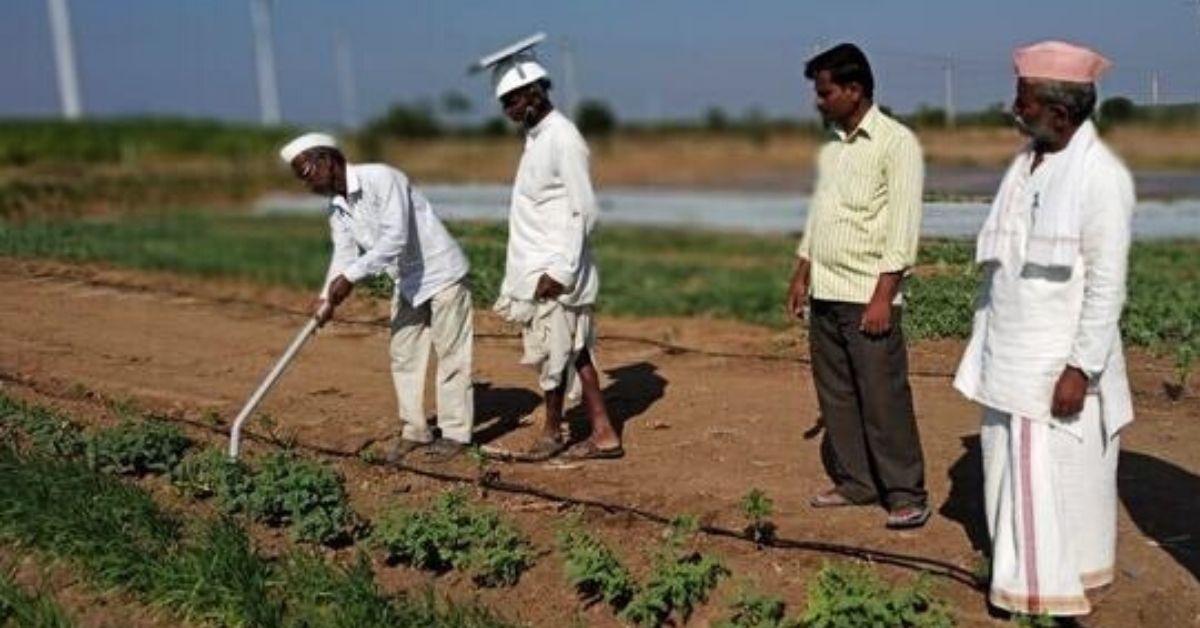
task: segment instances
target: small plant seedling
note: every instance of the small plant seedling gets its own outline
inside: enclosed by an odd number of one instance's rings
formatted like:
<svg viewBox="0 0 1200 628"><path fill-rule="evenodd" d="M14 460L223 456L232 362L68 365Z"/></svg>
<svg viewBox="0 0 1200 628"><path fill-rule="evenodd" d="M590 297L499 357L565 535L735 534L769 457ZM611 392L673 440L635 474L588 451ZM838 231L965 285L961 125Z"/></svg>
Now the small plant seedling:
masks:
<svg viewBox="0 0 1200 628"><path fill-rule="evenodd" d="M650 575L646 585L638 591L620 615L622 619L638 626L658 626L673 614L678 615L682 621L686 622L695 606L705 601L708 595L721 579L729 575L729 570L717 559L689 548L699 527L698 520L693 516L680 516L673 520L658 554L654 570Z"/></svg>
<svg viewBox="0 0 1200 628"><path fill-rule="evenodd" d="M558 547L564 558L564 573L569 584L574 587L586 604L590 605L602 601L618 611L626 606L637 591L637 585L632 575L609 547L582 529L576 515L558 534Z"/></svg>
<svg viewBox="0 0 1200 628"><path fill-rule="evenodd" d="M373 445L361 449L357 454L360 461L369 465L378 465L384 463L387 457L375 446Z"/></svg>
<svg viewBox="0 0 1200 628"><path fill-rule="evenodd" d="M201 419L203 423L212 427L222 427L226 424L225 419L218 410L213 409L205 412Z"/></svg>
<svg viewBox="0 0 1200 628"><path fill-rule="evenodd" d="M1164 389L1170 401L1177 401L1183 397L1187 391L1188 382L1196 351L1192 344L1184 343L1177 346L1175 353L1175 381L1164 384Z"/></svg>
<svg viewBox="0 0 1200 628"><path fill-rule="evenodd" d="M986 556L980 556L976 558L972 574L977 584L981 585L987 585L991 579L991 560Z"/></svg>
<svg viewBox="0 0 1200 628"><path fill-rule="evenodd" d="M1045 614L1033 615L1017 613L1013 615L1011 619L1012 623L1021 628L1055 628L1058 624L1054 617Z"/></svg>
<svg viewBox="0 0 1200 628"><path fill-rule="evenodd" d="M633 598L621 614L622 618L638 626L658 626L673 613L677 613L685 624L696 605L704 602L711 591L723 577L729 575L729 570L715 557L694 553L672 560L660 560L645 586Z"/></svg>
<svg viewBox="0 0 1200 628"><path fill-rule="evenodd" d="M240 460L228 457L222 449L207 449L184 458L171 474L172 483L184 494L194 499L204 499L213 497L224 512L231 514L245 510L248 498L252 490L251 470Z"/></svg>
<svg viewBox="0 0 1200 628"><path fill-rule="evenodd" d="M774 512L774 502L762 490L755 488L748 492L741 500L740 507L748 522L744 530L744 534L755 543L758 548L772 544L776 534L776 525L769 519Z"/></svg>
<svg viewBox="0 0 1200 628"><path fill-rule="evenodd" d="M731 614L727 619L716 624L716 628L801 628L798 620L786 618L785 613L786 606L783 600L777 597L755 592L744 584L729 605Z"/></svg>

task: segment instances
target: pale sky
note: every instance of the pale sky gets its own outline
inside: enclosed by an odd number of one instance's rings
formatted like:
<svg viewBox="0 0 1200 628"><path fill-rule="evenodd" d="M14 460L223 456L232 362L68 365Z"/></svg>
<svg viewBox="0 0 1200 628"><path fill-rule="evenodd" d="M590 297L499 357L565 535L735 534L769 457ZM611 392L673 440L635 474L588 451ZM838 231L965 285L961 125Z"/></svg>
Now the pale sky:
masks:
<svg viewBox="0 0 1200 628"><path fill-rule="evenodd" d="M552 39L541 49L563 95L562 41L568 40L574 52L578 90L583 97L605 99L622 119L696 116L712 105L737 115L757 107L773 115L812 116L810 88L800 71L813 48L849 40L863 46L875 67L881 103L906 112L921 104L943 105L946 58L955 65L955 96L960 109L976 109L1011 97L1010 55L1012 47L1051 37L1093 46L1116 62L1102 89L1105 96L1122 95L1148 103L1152 73L1158 71L1161 102L1194 102L1200 99L1200 10L1185 0L1011 0L1007 1L919 0L747 0L743 2L686 0L423 0L275 0L274 7L275 53L284 120L302 124L338 122L342 117L331 48L335 31L343 32L351 45L359 120L378 114L394 101L438 100L445 91L460 91L475 103L476 116L496 113L484 76L466 76L465 67L477 57L534 31L546 31ZM84 111L90 116L149 113L256 120L258 113L248 0L70 0ZM59 106L45 0L4 0L0 23L0 70L7 79L0 94L0 116L55 116Z"/></svg>

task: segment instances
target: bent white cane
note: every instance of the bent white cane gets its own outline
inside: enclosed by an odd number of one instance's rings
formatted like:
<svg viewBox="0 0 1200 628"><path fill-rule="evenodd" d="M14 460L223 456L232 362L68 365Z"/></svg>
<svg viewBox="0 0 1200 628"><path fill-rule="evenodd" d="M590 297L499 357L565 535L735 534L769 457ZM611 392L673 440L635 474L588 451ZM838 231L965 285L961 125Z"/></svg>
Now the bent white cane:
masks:
<svg viewBox="0 0 1200 628"><path fill-rule="evenodd" d="M329 306L327 302L319 313L312 317L293 340L284 353L245 404L237 416L231 429L230 438L229 457L236 459L239 453L241 430L245 421L260 403L270 389L280 377L302 347L318 328L320 318L324 316L325 310Z"/></svg>

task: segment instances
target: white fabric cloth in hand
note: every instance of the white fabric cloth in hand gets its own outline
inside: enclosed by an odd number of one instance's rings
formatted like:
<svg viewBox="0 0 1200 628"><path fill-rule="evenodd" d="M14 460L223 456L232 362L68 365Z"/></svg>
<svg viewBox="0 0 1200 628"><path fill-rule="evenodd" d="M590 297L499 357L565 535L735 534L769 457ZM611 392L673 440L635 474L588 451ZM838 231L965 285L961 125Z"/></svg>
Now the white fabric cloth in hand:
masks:
<svg viewBox="0 0 1200 628"><path fill-rule="evenodd" d="M591 363L596 367L595 344L596 336L592 308L588 306L578 307L566 306L557 301L515 301L501 296L493 309L505 320L522 326L523 354L519 362L538 371L538 385L544 391L555 390L564 386L569 400L578 400L581 395L581 386L575 365L581 353L587 349Z"/></svg>

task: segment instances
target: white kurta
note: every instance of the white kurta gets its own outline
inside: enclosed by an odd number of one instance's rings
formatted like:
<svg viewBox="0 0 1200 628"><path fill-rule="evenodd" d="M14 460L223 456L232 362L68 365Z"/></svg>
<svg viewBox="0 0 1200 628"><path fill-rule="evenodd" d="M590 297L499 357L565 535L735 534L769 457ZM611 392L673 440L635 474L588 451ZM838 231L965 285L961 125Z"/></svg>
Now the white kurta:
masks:
<svg viewBox="0 0 1200 628"><path fill-rule="evenodd" d="M1098 141L1086 154L1082 170L1063 168L1060 154L1048 154L1037 170L1030 174L1033 153L1021 154L1014 163L1015 186L998 217L997 259L987 264L975 314L973 332L953 385L965 395L985 407L981 440L983 450L986 516L992 539L991 603L1014 612L1060 615L1083 615L1091 610L1084 590L1112 580L1115 543L1116 507L1115 478L1120 429L1132 420L1133 412L1118 324L1125 296L1125 280L1134 196L1130 172ZM1071 267L1041 266L1027 262L1026 253L1033 222L1039 219L1039 200L1054 176L1067 171L1081 172L1079 251ZM1076 417L1057 419L1050 413L1056 381L1068 365L1079 367L1092 378L1083 411Z"/></svg>
<svg viewBox="0 0 1200 628"><path fill-rule="evenodd" d="M329 222L334 251L326 276L325 289L339 273L354 283L369 275L385 273L396 282L397 292L413 306L421 306L440 290L463 279L469 270L469 264L461 249L448 232L423 194L411 185L402 172L384 164L346 165L347 195L331 198Z"/></svg>
<svg viewBox="0 0 1200 628"><path fill-rule="evenodd" d="M1000 228L1007 238L1002 247L1002 260L984 266L984 277L974 316L973 331L953 384L961 393L980 404L1073 430L1072 424L1054 420L1050 411L1054 386L1067 364L1087 372L1104 403L1103 422L1108 434L1113 435L1134 418L1118 322L1125 299L1127 261L1134 196L1132 178L1122 163L1099 142L1089 155L1085 175L1080 253L1072 268L1037 266L1024 262L1031 221L1037 219L1036 200L1047 176L1053 176L1055 154L1050 154L1032 175L1028 173L1034 155L1027 151L1012 164L1022 175L1018 189L1001 217Z"/></svg>
<svg viewBox="0 0 1200 628"><path fill-rule="evenodd" d="M527 132L525 148L516 175L511 202L505 274L500 291L502 297L525 301L532 300L539 277L544 273L565 287L565 292L557 301L567 306L584 306L594 303L599 286L599 276L592 257L588 240L597 220L597 209L588 168L588 149L586 143L572 122L557 111L552 111L540 122Z"/></svg>

